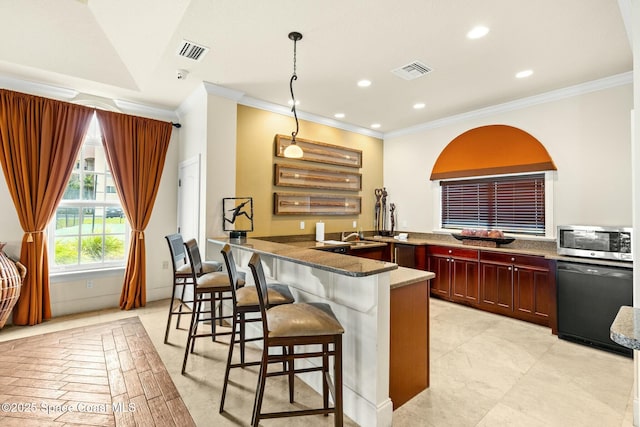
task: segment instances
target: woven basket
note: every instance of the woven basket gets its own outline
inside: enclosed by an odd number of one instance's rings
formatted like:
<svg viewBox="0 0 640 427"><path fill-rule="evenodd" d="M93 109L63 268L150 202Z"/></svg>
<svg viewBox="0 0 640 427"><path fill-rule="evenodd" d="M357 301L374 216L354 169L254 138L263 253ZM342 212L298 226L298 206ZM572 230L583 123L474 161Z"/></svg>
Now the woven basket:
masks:
<svg viewBox="0 0 640 427"><path fill-rule="evenodd" d="M13 309L20 295L21 286L26 273L26 269L21 263L12 261L2 250L5 244L0 242L0 328L3 328Z"/></svg>

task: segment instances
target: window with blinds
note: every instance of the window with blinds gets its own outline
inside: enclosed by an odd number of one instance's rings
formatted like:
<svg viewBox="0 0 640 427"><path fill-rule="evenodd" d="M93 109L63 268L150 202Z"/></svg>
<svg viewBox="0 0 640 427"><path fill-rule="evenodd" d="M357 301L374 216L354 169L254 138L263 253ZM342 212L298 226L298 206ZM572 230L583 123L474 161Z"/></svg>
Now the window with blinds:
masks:
<svg viewBox="0 0 640 427"><path fill-rule="evenodd" d="M545 173L487 178L466 180L442 181L441 186L442 227L448 229L478 228L483 229L497 229L507 232L545 235Z"/></svg>

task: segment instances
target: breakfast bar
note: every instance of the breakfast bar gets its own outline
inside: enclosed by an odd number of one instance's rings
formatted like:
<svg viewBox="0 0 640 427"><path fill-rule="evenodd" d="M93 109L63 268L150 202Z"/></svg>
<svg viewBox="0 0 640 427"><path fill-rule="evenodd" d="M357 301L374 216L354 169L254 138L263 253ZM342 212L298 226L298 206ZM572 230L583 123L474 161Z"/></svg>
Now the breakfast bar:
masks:
<svg viewBox="0 0 640 427"><path fill-rule="evenodd" d="M416 326L421 336L415 338L424 348L417 352L428 374L428 330L428 280L434 277L433 273L402 268L398 269L397 264L312 249L299 245L291 245L250 238L233 239L223 238L208 238L208 254L216 255L226 242L231 246L239 269L247 272L247 284L254 285L247 267L248 260L254 252L260 254L266 274L269 278L288 285L298 302L320 302L329 303L345 330L343 341L343 357L344 411L346 415L360 425L375 426L391 426L394 404L390 395L390 360L393 322L391 318L392 293L401 288L408 290L413 288L423 288L422 320ZM300 378L317 391L321 391L321 382L319 377L307 374ZM411 319L404 318L404 327L411 331ZM427 376L418 389L424 389L428 384ZM396 383L406 383L403 378L396 378ZM414 372L409 372L408 378L416 376ZM262 332L255 329L254 334L258 336ZM417 295L414 289L407 295Z"/></svg>

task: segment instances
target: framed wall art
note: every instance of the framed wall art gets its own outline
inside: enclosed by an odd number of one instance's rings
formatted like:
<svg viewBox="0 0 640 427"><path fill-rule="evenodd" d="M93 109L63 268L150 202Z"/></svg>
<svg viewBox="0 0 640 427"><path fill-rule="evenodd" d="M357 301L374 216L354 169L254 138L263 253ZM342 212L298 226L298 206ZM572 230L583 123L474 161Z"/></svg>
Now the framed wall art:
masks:
<svg viewBox="0 0 640 427"><path fill-rule="evenodd" d="M315 215L357 215L361 213L361 196L342 195L305 193L280 193L276 192L274 195L274 215L302 215L306 214Z"/></svg>
<svg viewBox="0 0 640 427"><path fill-rule="evenodd" d="M274 169L274 185L283 186L333 190L360 191L362 187L362 175L359 173L332 169L307 167L303 168L293 165L275 164Z"/></svg>
<svg viewBox="0 0 640 427"><path fill-rule="evenodd" d="M229 231L231 237L235 237L246 236L247 232L253 231L253 201L252 197L232 197L230 198L223 198L223 231Z"/></svg>
<svg viewBox="0 0 640 427"><path fill-rule="evenodd" d="M296 138L296 143L303 151L303 156L300 160L310 161L329 164L358 168L362 168L362 151L349 148L300 138ZM285 135L276 135L276 151L275 155L278 157L284 157L284 149L291 144L291 136Z"/></svg>

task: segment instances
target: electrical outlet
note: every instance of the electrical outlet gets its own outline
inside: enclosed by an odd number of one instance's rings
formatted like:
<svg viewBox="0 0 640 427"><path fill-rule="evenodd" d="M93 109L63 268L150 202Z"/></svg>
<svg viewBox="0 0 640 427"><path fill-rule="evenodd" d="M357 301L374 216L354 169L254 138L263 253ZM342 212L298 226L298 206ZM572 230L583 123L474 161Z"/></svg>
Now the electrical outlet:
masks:
<svg viewBox="0 0 640 427"><path fill-rule="evenodd" d="M93 288L94 284L92 280L88 280L86 283L87 290L88 289L89 289Z"/></svg>
<svg viewBox="0 0 640 427"><path fill-rule="evenodd" d="M168 261L163 261L162 264L162 269L166 269L164 270L168 269L169 265Z"/></svg>
<svg viewBox="0 0 640 427"><path fill-rule="evenodd" d="M300 229L303 230L305 229L305 223L304 221L300 221Z"/></svg>

